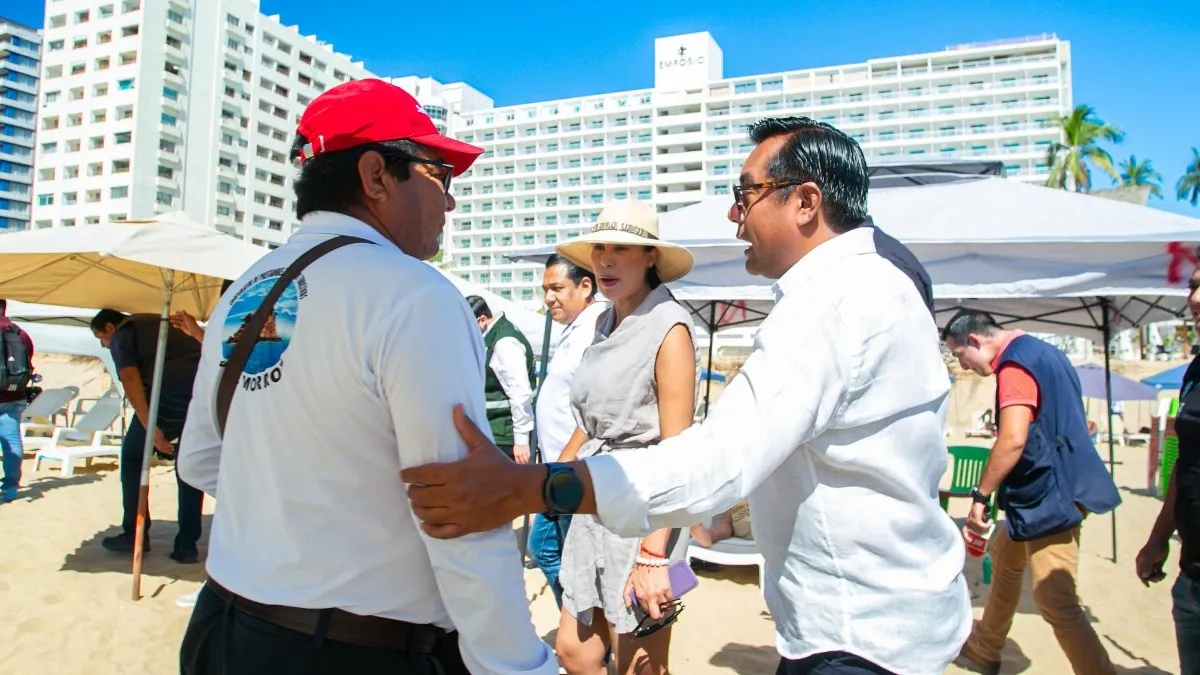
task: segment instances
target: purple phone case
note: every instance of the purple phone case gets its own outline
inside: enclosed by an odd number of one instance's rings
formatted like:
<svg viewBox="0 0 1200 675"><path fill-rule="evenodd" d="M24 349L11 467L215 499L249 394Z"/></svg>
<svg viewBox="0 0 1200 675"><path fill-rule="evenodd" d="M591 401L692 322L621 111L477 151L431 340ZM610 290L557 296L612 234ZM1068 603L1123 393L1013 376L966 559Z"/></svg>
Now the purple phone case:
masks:
<svg viewBox="0 0 1200 675"><path fill-rule="evenodd" d="M698 585L698 579L691 568L687 560L680 560L672 563L668 566L668 575L673 598L678 599ZM634 590L630 588L630 599L633 605L639 605Z"/></svg>

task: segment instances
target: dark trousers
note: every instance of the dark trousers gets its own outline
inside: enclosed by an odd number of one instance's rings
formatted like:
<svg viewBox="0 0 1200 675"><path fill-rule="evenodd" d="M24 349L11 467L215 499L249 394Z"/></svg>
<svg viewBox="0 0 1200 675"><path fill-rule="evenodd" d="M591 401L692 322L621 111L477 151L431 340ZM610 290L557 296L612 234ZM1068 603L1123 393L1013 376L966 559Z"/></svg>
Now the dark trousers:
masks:
<svg viewBox="0 0 1200 675"><path fill-rule="evenodd" d="M120 472L123 501L122 531L132 538L135 533L141 470L147 429L135 415L122 441ZM176 471L178 494L177 518L179 530L174 543L175 551L194 551L201 536L201 518L204 493L180 480ZM160 403L158 425L168 440L177 441L182 432L190 396L164 395ZM148 531L150 523L148 510L146 525Z"/></svg>
<svg viewBox="0 0 1200 675"><path fill-rule="evenodd" d="M510 459L514 459L513 445L509 444L510 445L497 445L498 449L500 449Z"/></svg>
<svg viewBox="0 0 1200 675"><path fill-rule="evenodd" d="M436 655L426 655L361 646L327 640L322 636L308 635L280 627L249 615L233 607L206 586L200 592L181 646L180 659L180 675L377 675L469 675L461 659L455 638L446 639Z"/></svg>
<svg viewBox="0 0 1200 675"><path fill-rule="evenodd" d="M844 652L825 652L797 660L782 659L775 675L893 675L892 673L858 656Z"/></svg>

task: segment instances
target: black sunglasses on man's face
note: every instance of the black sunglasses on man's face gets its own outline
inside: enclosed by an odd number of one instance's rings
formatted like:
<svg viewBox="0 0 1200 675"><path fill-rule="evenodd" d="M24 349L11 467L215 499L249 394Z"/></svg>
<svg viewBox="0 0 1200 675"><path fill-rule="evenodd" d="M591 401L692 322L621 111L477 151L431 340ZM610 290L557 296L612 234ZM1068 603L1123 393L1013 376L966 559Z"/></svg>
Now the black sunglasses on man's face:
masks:
<svg viewBox="0 0 1200 675"><path fill-rule="evenodd" d="M449 194L451 182L454 174L454 167L451 165L441 160L423 158L405 153L396 152L394 153L388 153L390 157L399 160L423 164L431 167L430 173L440 181L445 191Z"/></svg>

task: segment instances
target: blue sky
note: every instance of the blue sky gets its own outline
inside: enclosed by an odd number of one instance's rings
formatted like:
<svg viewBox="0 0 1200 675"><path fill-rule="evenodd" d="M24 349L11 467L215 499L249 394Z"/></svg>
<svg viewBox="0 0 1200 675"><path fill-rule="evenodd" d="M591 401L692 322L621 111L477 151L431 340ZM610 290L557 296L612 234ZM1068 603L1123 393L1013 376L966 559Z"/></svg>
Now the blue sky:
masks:
<svg viewBox="0 0 1200 675"><path fill-rule="evenodd" d="M1164 200L1151 199L1151 205L1200 218L1200 209L1174 199L1174 185L1200 141L1200 18L1197 0L1091 1L1006 0L1002 1L862 0L855 2L737 2L702 0L687 2L474 2L400 2L396 0L261 0L262 10L319 36L381 75L424 75L446 82L464 80L503 105L653 86L653 39L658 36L708 30L723 49L726 77L857 62L872 58L939 50L951 44L1050 33L1071 41L1075 103L1093 104L1101 118L1125 130L1126 142L1110 149L1116 161L1132 155L1151 160L1164 179ZM40 26L43 3L36 0L8 0L3 11L16 20Z"/></svg>

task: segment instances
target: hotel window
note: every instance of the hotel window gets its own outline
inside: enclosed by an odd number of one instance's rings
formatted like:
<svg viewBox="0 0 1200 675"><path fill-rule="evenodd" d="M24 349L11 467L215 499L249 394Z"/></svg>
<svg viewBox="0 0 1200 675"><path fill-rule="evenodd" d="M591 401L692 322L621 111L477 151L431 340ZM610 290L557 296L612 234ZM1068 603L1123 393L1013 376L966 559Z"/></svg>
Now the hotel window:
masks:
<svg viewBox="0 0 1200 675"><path fill-rule="evenodd" d="M637 198L640 200L649 200L651 197L651 191L648 189L644 189L637 192Z"/></svg>
<svg viewBox="0 0 1200 675"><path fill-rule="evenodd" d="M945 157L952 157L957 153L957 149L953 147L944 147L939 150L940 154Z"/></svg>
<svg viewBox="0 0 1200 675"><path fill-rule="evenodd" d="M115 186L110 189L110 197L114 199L120 199L128 197L128 186Z"/></svg>
<svg viewBox="0 0 1200 675"><path fill-rule="evenodd" d="M782 91L783 83L782 79L772 79L770 80L764 80L762 84L762 91Z"/></svg>
<svg viewBox="0 0 1200 675"><path fill-rule="evenodd" d="M132 90L134 87L134 79L125 79L118 81L118 90L125 91Z"/></svg>
<svg viewBox="0 0 1200 675"><path fill-rule="evenodd" d="M740 94L751 93L755 92L757 87L755 82L743 82L735 84L735 93Z"/></svg>
<svg viewBox="0 0 1200 675"><path fill-rule="evenodd" d="M173 198L171 194L163 191L156 191L156 201L157 203L169 206L173 203Z"/></svg>

